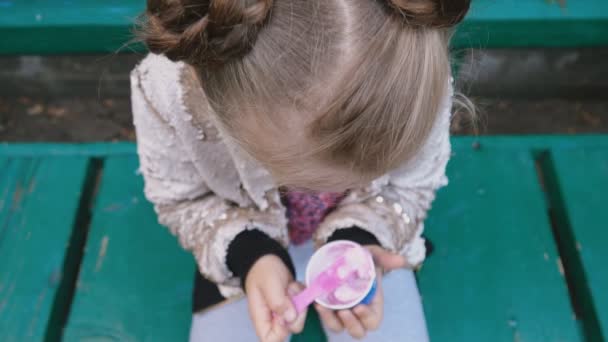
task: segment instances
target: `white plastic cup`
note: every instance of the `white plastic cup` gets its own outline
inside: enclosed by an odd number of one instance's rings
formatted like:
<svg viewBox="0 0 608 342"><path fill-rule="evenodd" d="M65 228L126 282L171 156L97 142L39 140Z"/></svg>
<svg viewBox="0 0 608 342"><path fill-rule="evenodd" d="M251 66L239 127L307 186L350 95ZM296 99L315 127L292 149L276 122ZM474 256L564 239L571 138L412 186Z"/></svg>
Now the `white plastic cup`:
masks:
<svg viewBox="0 0 608 342"><path fill-rule="evenodd" d="M307 286L312 282L318 274L325 270L335 262L342 254L338 250L345 250L345 247L363 249L366 255L368 256L367 261L371 270L373 275L370 279L365 291L361 291L360 295L350 302L341 304L333 304L328 302L323 298L317 298L315 302L327 308L334 310L338 310L349 309L360 304L370 304L376 292L376 278L375 265L371 253L366 249L360 245L354 242L346 240L338 240L329 243L317 250L312 256L307 265L306 270L305 279Z"/></svg>

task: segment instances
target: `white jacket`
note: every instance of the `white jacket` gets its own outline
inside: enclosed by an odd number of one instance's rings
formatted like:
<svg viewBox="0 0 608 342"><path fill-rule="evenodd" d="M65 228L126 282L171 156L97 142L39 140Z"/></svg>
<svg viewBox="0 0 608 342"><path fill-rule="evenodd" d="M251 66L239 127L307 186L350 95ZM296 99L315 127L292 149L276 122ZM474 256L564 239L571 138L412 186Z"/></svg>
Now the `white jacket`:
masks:
<svg viewBox="0 0 608 342"><path fill-rule="evenodd" d="M287 220L277 187L267 170L237 147L223 138L209 118L210 108L203 91L198 84L192 69L184 63L175 63L162 56L150 54L132 71L132 107L136 129L141 170L145 180L145 194L154 205L160 221L176 235L184 248L193 252L202 275L219 284L220 290L225 297L231 297L242 293L239 282L227 268L225 260L229 244L238 233L246 229L259 229L286 246L288 242ZM315 234L315 242L320 246L335 230L356 226L373 233L385 249L404 255L411 265L419 265L425 257L424 241L421 237L426 216L438 188L447 184L445 169L451 154L449 132L452 90L450 85L450 96L442 103L441 112L428 140L417 156L398 169L375 180L365 188L353 189L334 211L325 219Z"/></svg>

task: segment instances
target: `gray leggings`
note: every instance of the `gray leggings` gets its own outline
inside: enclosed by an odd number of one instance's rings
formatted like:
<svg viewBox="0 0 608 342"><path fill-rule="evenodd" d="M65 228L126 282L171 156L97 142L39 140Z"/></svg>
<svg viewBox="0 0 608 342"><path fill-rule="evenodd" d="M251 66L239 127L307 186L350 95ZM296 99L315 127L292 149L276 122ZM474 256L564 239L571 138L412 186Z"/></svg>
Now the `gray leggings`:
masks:
<svg viewBox="0 0 608 342"><path fill-rule="evenodd" d="M385 275L383 283L385 300L384 319L379 330L368 334L364 341L390 342L394 341L405 342L429 342L424 315L419 294L413 272L409 270L398 270ZM193 316L190 337L190 342L257 341L254 329L248 314L246 298ZM313 252L312 242L299 246L290 247L289 252L293 259L299 279L303 276L307 260ZM354 341L346 333L336 334L327 331L329 342Z"/></svg>

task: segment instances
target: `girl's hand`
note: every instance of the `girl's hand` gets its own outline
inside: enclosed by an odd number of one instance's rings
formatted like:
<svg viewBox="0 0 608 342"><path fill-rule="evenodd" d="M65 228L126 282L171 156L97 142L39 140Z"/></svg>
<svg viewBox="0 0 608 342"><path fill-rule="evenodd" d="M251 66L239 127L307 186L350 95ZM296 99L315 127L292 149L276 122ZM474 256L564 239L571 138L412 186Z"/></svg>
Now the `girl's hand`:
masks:
<svg viewBox="0 0 608 342"><path fill-rule="evenodd" d="M264 342L284 342L291 333L298 333L303 330L306 313L297 316L295 308L291 301L291 297L303 289L302 285L294 281L291 273L279 257L272 255L266 255L258 260L251 269L247 277L245 287L247 293L249 312L259 339Z"/></svg>
<svg viewBox="0 0 608 342"><path fill-rule="evenodd" d="M391 253L378 246L367 246L368 250L372 253L377 267L377 288L376 293L370 305L359 305L351 309L336 311L325 308L317 304L315 306L325 326L335 332L341 332L345 329L353 338L360 339L364 338L368 331L373 331L378 329L381 323L383 316L383 301L382 280L383 270L390 270L407 267L407 263L403 257L399 255Z"/></svg>

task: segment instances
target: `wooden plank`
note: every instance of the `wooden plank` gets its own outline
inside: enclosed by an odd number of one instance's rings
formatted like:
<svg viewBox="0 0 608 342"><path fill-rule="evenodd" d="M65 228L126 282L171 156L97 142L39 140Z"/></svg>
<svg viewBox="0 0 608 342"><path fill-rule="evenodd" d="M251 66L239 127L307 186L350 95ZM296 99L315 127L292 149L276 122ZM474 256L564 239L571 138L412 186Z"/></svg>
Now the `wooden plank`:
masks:
<svg viewBox="0 0 608 342"><path fill-rule="evenodd" d="M17 157L30 156L35 156L39 157L46 156L76 156L99 157L104 157L114 155L133 155L136 151L135 143L130 142L112 142L108 143L0 143L0 155Z"/></svg>
<svg viewBox="0 0 608 342"><path fill-rule="evenodd" d="M92 219L88 241L69 320L64 337L64 341L79 341L97 338L104 338L125 341L185 341L188 335L191 313L191 294L195 267L192 256L181 249L166 228L160 226L150 204L145 199L142 192L143 184L141 177L135 174L138 166L136 156L117 156L108 158L104 164L103 175Z"/></svg>
<svg viewBox="0 0 608 342"><path fill-rule="evenodd" d="M566 284L558 269L559 261L549 222L542 192L536 176L534 160L528 149L512 150L497 150L487 147L476 150L468 148L455 148L455 155L449 165L450 186L440 192L427 222L427 234L436 246L435 254L430 257L419 274L419 284L432 341L470 342L475 341L535 341L580 341L579 331L570 305Z"/></svg>
<svg viewBox="0 0 608 342"><path fill-rule="evenodd" d="M134 20L144 9L144 0L82 0L75 2L68 0L2 0L0 4L0 54L39 54L115 52L119 50L131 51L124 46L133 38L131 33ZM604 0L589 0L567 1L475 0L469 16L457 33L454 42L454 47L536 47L595 46L608 44L608 3ZM138 51L142 47L133 47Z"/></svg>
<svg viewBox="0 0 608 342"><path fill-rule="evenodd" d="M130 50L124 46L133 39L132 30L133 22L142 11L145 5L145 1L137 0L80 0L76 2L69 0L2 0L0 4L0 54L46 54L69 53L115 52L121 49Z"/></svg>
<svg viewBox="0 0 608 342"><path fill-rule="evenodd" d="M67 294L61 293L62 277L68 278L73 270L65 269L66 254L74 226L82 188L85 181L88 162L86 158L73 157L53 158L8 158L0 156L0 341L43 341L47 334L55 334L54 327L46 327L55 309L53 305L68 305L64 300Z"/></svg>
<svg viewBox="0 0 608 342"><path fill-rule="evenodd" d="M506 136L497 135L476 137L470 136L458 136L452 137L452 142L456 148L467 148L478 142L482 148L487 147L494 149L520 149L524 148L542 151L553 148L566 149L578 149L584 147L608 147L608 134L578 134L576 135L552 135ZM101 157L119 155L133 155L136 151L135 144L130 142L86 143L81 144L67 143L0 143L0 156L18 157L37 156L78 156Z"/></svg>
<svg viewBox="0 0 608 342"><path fill-rule="evenodd" d="M466 48L549 47L603 46L608 44L608 2L604 0L563 1L557 0L500 0L474 0L469 14L466 21L459 28L452 45L458 48Z"/></svg>
<svg viewBox="0 0 608 342"><path fill-rule="evenodd" d="M550 159L552 169L548 170L549 186L561 236L564 252L569 257L565 262L566 267L573 272L575 296L581 312L586 333L590 341L605 341L608 333L608 272L606 268L608 257L608 230L608 222L608 148L583 148L565 151L557 149L553 150Z"/></svg>
<svg viewBox="0 0 608 342"><path fill-rule="evenodd" d="M518 136L502 136L498 135L494 136L483 136L479 137L471 136L460 136L452 137L452 142L455 148L468 148L475 146L481 149L488 148L501 151L527 149L536 152L540 152L556 148L563 150L574 150L586 147L591 147L596 148L601 147L608 148L608 134L579 134L575 135L540 135Z"/></svg>

